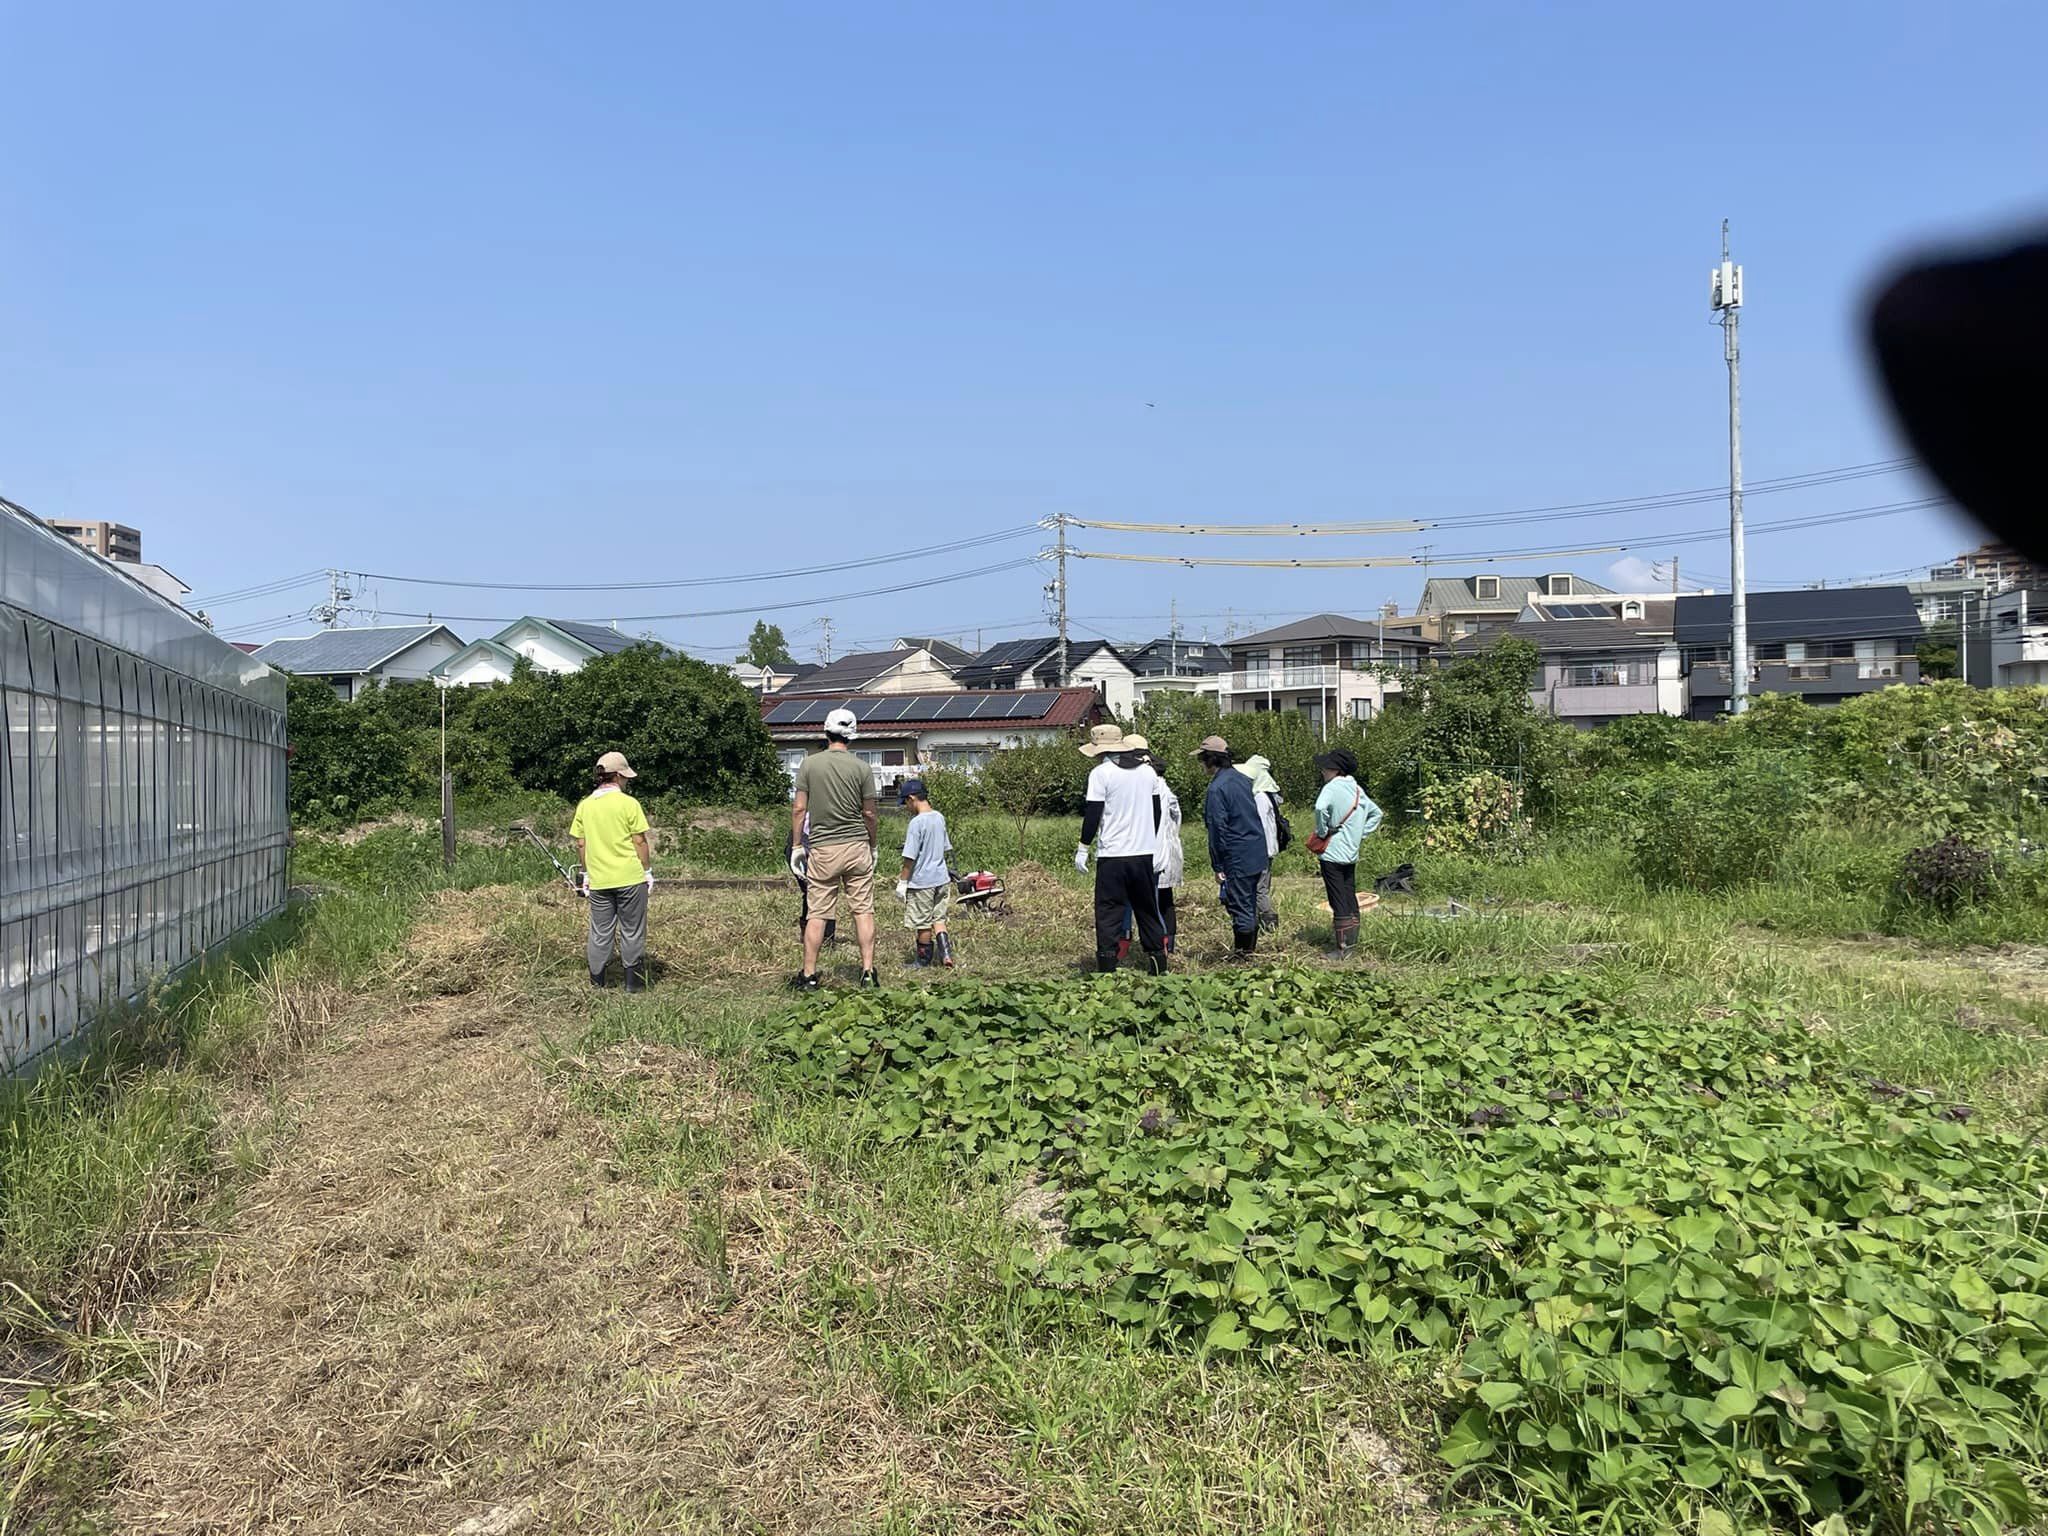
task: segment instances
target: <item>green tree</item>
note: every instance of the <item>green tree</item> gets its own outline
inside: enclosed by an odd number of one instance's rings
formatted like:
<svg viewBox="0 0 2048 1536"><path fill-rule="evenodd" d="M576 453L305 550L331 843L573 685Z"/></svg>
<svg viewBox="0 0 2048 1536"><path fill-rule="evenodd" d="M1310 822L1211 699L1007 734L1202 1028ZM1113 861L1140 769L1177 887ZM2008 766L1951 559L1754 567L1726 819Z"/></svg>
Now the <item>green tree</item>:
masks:
<svg viewBox="0 0 2048 1536"><path fill-rule="evenodd" d="M1014 819L1020 858L1024 853L1030 817L1068 812L1078 807L1085 778L1085 761L1070 740L1053 740L1029 744L1013 744L993 753L980 768L980 787L990 806Z"/></svg>
<svg viewBox="0 0 2048 1536"><path fill-rule="evenodd" d="M781 627L758 619L752 629L747 646L739 658L740 662L763 668L787 668L793 666L794 659Z"/></svg>
<svg viewBox="0 0 2048 1536"><path fill-rule="evenodd" d="M344 703L323 680L293 676L287 679L286 733L290 750L289 805L295 821L358 821L425 787L415 782L409 735L381 711L357 703Z"/></svg>
<svg viewBox="0 0 2048 1536"><path fill-rule="evenodd" d="M1942 622L1929 627L1915 648L1922 678L1929 681L1955 678L1958 673L1958 626L1952 622Z"/></svg>

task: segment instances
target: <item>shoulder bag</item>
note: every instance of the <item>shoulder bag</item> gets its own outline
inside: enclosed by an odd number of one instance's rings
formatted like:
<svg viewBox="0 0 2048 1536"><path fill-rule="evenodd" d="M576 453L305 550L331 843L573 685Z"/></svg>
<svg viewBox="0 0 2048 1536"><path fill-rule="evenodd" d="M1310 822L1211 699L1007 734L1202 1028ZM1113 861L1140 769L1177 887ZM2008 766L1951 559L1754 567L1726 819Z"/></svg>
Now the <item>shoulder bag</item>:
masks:
<svg viewBox="0 0 2048 1536"><path fill-rule="evenodd" d="M1358 808L1363 799L1362 788L1355 792L1354 803L1339 821L1326 833L1314 833L1306 841L1306 847L1310 853L1319 857L1327 850L1333 837L1348 821Z"/></svg>

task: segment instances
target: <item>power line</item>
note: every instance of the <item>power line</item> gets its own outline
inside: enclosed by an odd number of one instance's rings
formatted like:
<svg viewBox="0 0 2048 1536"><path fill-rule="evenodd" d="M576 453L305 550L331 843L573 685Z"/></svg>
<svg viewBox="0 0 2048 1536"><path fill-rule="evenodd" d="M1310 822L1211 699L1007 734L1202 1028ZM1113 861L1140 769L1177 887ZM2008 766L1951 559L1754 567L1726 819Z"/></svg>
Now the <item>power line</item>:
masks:
<svg viewBox="0 0 2048 1536"><path fill-rule="evenodd" d="M979 548L1036 534L1040 525L1030 524L942 544L929 544L916 549L826 563L807 567L729 575L628 582L588 583L509 582L481 581L357 572L370 580L473 590L540 592L652 591L783 580L860 569Z"/></svg>
<svg viewBox="0 0 2048 1536"><path fill-rule="evenodd" d="M617 615L607 619L582 619L575 622L610 623L652 623L784 611L797 608L819 608L861 599L908 592L1037 565L1037 557L1029 557L881 588L852 592L838 592L785 601L744 605L739 607L654 614ZM386 609L387 616L431 620L440 622L497 623L509 622L503 616L459 615Z"/></svg>
<svg viewBox="0 0 2048 1536"><path fill-rule="evenodd" d="M326 575L324 568L219 594L191 600L194 606L215 608L274 594L323 580Z"/></svg>

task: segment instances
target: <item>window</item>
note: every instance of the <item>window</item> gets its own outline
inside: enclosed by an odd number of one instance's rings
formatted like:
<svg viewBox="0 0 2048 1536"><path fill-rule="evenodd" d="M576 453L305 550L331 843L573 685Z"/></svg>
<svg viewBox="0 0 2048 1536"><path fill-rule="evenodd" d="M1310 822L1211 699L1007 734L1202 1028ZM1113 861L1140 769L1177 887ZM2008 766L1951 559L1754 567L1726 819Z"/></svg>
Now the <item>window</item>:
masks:
<svg viewBox="0 0 2048 1536"><path fill-rule="evenodd" d="M1498 600L1500 596L1500 578L1496 576L1479 576L1474 579L1475 598L1483 600Z"/></svg>
<svg viewBox="0 0 2048 1536"><path fill-rule="evenodd" d="M1552 574L1545 577L1546 591L1549 596L1571 596L1573 591L1572 578L1569 574Z"/></svg>
<svg viewBox="0 0 2048 1536"><path fill-rule="evenodd" d="M1624 621L1631 620L1640 620L1644 618L1644 606L1640 601L1628 600L1622 604L1622 617Z"/></svg>
<svg viewBox="0 0 2048 1536"><path fill-rule="evenodd" d="M1356 721L1367 721L1372 718L1373 710L1373 700L1365 698L1355 698L1350 701L1349 709L1350 718Z"/></svg>
<svg viewBox="0 0 2048 1536"><path fill-rule="evenodd" d="M1270 653L1263 651L1244 655L1240 664L1248 682L1253 686L1264 686L1269 676L1271 660Z"/></svg>
<svg viewBox="0 0 2048 1536"><path fill-rule="evenodd" d="M1642 658L1576 657L1568 659L1563 669L1561 684L1570 687L1635 686L1652 684L1655 680L1655 662Z"/></svg>

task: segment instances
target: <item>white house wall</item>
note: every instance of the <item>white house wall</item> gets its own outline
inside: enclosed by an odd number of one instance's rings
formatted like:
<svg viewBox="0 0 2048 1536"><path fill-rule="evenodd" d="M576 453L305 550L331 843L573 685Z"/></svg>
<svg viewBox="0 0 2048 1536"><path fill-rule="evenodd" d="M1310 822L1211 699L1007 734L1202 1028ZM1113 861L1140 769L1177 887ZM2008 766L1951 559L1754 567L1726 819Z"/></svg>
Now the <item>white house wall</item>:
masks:
<svg viewBox="0 0 2048 1536"><path fill-rule="evenodd" d="M561 638L536 626L521 624L496 637L497 641L521 656L525 657L541 670L556 674L578 672L590 657L583 649L571 646Z"/></svg>
<svg viewBox="0 0 2048 1536"><path fill-rule="evenodd" d="M503 658L493 653L486 652L470 660L458 669L447 674L447 680L452 686L471 687L487 686L510 681L511 667Z"/></svg>
<svg viewBox="0 0 2048 1536"><path fill-rule="evenodd" d="M409 681L427 678L465 647L445 634L435 634L410 646L378 668L374 675L380 682Z"/></svg>

